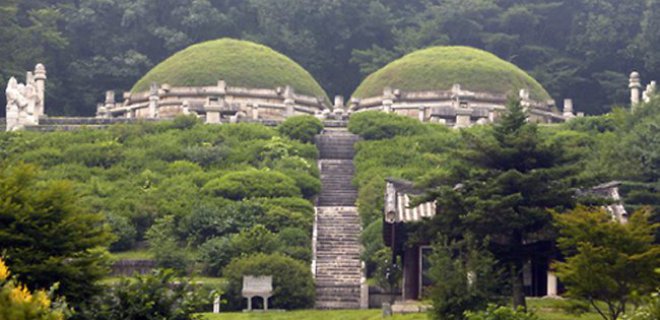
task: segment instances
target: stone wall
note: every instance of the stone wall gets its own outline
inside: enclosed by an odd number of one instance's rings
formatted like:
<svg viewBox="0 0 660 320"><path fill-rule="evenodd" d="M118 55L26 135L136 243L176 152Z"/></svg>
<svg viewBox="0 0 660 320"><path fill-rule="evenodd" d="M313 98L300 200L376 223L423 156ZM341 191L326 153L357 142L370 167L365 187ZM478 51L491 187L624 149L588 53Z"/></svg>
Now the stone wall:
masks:
<svg viewBox="0 0 660 320"><path fill-rule="evenodd" d="M149 91L123 94L123 101L117 102L115 98L115 93L111 91L106 92L106 101L97 106L97 117L102 118L171 118L183 114L196 114L205 117L207 123L218 123L225 119L235 122L239 119L263 120L283 120L290 116L297 115L319 115L330 108L325 97L315 97L297 94L293 88L289 86L270 89L231 87L221 80L216 86L196 87L171 87L166 84L161 85L153 84Z"/></svg>
<svg viewBox="0 0 660 320"><path fill-rule="evenodd" d="M508 97L503 94L496 94L463 90L460 85L456 84L449 91L423 91L409 92L396 89L385 88L381 96L359 99L351 99L348 106L348 113L375 110L407 116L421 121L441 123L454 127L466 127L478 123L485 123L492 122L505 110ZM523 105L530 112L530 121L547 123L562 122L573 115L571 110L570 115L559 113L553 101L536 101L529 98L529 93L525 90L520 90L520 97Z"/></svg>

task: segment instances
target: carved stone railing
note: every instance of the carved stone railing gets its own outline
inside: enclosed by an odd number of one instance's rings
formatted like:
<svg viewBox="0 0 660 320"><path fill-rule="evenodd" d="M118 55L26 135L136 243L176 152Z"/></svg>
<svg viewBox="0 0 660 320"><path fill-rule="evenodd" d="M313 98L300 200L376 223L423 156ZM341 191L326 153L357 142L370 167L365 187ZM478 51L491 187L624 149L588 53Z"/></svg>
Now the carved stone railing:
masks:
<svg viewBox="0 0 660 320"><path fill-rule="evenodd" d="M423 121L443 123L452 126L463 127L478 123L485 123L494 121L505 108L509 97L505 94L496 94L484 92L475 92L464 90L458 84L453 86L451 90L421 91L403 91L396 89L385 88L382 95L363 99L351 99L348 106L348 112L352 113L373 110L388 112L409 116ZM530 119L536 122L562 122L574 115L571 110L570 115L559 113L554 106L554 101L539 101L531 99L527 90L521 90L519 94L522 105L529 111Z"/></svg>
<svg viewBox="0 0 660 320"><path fill-rule="evenodd" d="M224 119L230 119L235 123L238 119L267 120L283 120L290 116L303 114L312 115L318 115L328 110L329 106L325 97L316 97L298 94L289 86L271 89L259 88L231 87L223 81L219 81L216 86L187 87L172 87L166 84L160 85L153 84L149 91L134 93L123 93L123 102L116 102L114 92L108 90L105 102L97 106L97 117L104 118L171 118L181 114L188 114L193 113L205 116L208 123L220 123Z"/></svg>

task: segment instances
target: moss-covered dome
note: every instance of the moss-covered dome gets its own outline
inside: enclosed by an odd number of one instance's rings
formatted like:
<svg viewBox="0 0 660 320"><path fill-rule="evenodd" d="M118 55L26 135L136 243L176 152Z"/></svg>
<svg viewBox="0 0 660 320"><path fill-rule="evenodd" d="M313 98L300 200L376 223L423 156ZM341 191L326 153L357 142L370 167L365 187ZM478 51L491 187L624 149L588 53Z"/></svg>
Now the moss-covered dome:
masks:
<svg viewBox="0 0 660 320"><path fill-rule="evenodd" d="M239 86L255 88L272 88L289 85L293 87L297 93L327 98L326 93L310 74L293 60L265 46L246 41L225 38L196 44L178 52L156 66L134 85L132 92L147 91L151 83L166 84L174 86L211 86L217 84L218 80L225 80L229 86Z"/></svg>
<svg viewBox="0 0 660 320"><path fill-rule="evenodd" d="M488 52L469 47L453 46L438 46L416 51L390 63L367 77L355 91L352 97L363 98L381 95L385 87L407 91L444 90L450 90L453 84L460 84L464 90L495 93L515 93L524 88L529 89L531 98L537 100L547 100L551 98L546 90L534 79L518 67Z"/></svg>

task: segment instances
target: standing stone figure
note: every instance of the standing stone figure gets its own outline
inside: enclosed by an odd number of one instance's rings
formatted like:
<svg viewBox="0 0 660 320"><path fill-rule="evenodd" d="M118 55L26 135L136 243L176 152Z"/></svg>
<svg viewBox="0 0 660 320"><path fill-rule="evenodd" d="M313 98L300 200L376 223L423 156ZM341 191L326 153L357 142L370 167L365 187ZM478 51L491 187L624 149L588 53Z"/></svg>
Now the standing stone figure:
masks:
<svg viewBox="0 0 660 320"><path fill-rule="evenodd" d="M23 84L19 84L13 76L9 81L6 90L7 106L6 104L7 127L7 131L15 131L23 128L23 122L28 104L27 98L25 96L25 87Z"/></svg>

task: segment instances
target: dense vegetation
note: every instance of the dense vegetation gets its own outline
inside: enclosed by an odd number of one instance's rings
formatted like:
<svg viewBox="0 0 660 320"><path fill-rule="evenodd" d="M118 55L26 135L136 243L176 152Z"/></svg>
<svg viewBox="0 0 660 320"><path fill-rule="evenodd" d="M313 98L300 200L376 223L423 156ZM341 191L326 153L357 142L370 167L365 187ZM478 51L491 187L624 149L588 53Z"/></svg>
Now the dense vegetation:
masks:
<svg viewBox="0 0 660 320"><path fill-rule="evenodd" d="M260 125L246 124L216 126L204 125L190 117L181 117L173 121L113 126L105 130L42 133L32 132L0 133L0 162L9 165L10 170L0 171L0 188L4 196L13 191L12 182L32 186L11 199L35 198L30 207L36 226L25 219L4 223L13 213L18 214L12 202L0 201L0 243L9 258L8 263L23 275L28 275L32 267L39 273L29 278L31 287L46 288L53 282L33 282L48 274L45 270L62 274L69 270L83 279L61 283L68 299L88 295L86 290L95 288L92 283L105 273L96 269L103 267L93 260L85 270L56 269L58 259L68 259L67 252L77 255L80 264L86 263L80 251L90 255L103 253L87 249L108 244L109 236L89 226L107 226L115 236L109 248L116 252L147 247L160 266L174 269L180 273L200 273L211 276L221 276L223 268L236 258L257 254L278 254L306 267L311 259L311 237L313 218L312 199L320 189L316 159L317 151L314 145L279 135L277 130ZM34 228L40 245L36 246L17 238L22 236L18 229ZM46 230L41 227L60 223L51 219L41 223L38 216L61 212L62 227ZM39 201L49 195L58 196L66 205L60 210L56 203ZM80 246L68 245L67 239L81 235L86 239ZM60 249L45 246L52 240L67 249L59 256ZM298 277L300 281L311 281L311 274L305 273ZM31 165L39 165L43 170L34 174ZM28 248L33 251L46 247L40 254L27 253ZM43 260L52 261L53 266L36 262ZM75 197L75 205L63 201ZM304 124L305 119L293 119ZM317 119L306 119L316 124Z"/></svg>
<svg viewBox="0 0 660 320"><path fill-rule="evenodd" d="M366 138L357 145L355 183L359 186L358 208L364 224L363 241L370 276L378 279L388 253L383 254L382 223L384 178L389 177L407 179L430 191L428 196L438 200L443 211L432 223L410 226L416 236L437 241L435 264L444 263L443 272L436 272L438 279L460 279L447 274L453 267L460 275L462 269L483 270L493 278L495 274L511 272L511 261L515 266L516 252L525 252L511 247L512 241L501 247L491 242L484 243L504 270L492 269L492 264L475 266L475 259L470 257L472 266L465 266L469 261L448 260L439 254L443 250L474 258L474 251L459 246L467 234L481 241L538 229L550 230L550 215L544 208L553 207L559 210L574 207L576 187L585 188L613 180L622 180L621 192L629 214L644 205L655 209L650 217L652 222L659 222L658 160L659 140L658 130L660 101L655 99L632 112L620 109L611 114L595 117L577 118L563 125L539 126L524 125L524 118L521 114L494 126L480 126L454 131L430 124L423 124L395 115L370 113L356 114L349 123L350 130ZM446 304L441 319L450 319L448 310L484 303L484 288L476 287L456 296L457 288L465 288L459 283L447 291L449 295L436 299ZM493 294L511 293L516 288L509 283ZM580 197L579 201L592 205L604 204L588 197ZM455 309L458 319L462 318L462 311ZM513 208L518 208L525 214L516 214ZM516 131L506 126L525 128ZM553 185L553 190L543 190L548 185ZM517 232L515 226L525 226ZM448 286L451 281L439 281ZM475 256L484 258L483 252ZM472 297L483 300L471 301ZM655 256L650 260L658 262Z"/></svg>
<svg viewBox="0 0 660 320"><path fill-rule="evenodd" d="M273 88L291 85L298 93L327 98L325 92L308 72L290 59L267 47L249 42L230 39L221 39L194 45L173 55L153 68L133 86L132 92L147 91L152 83L167 84L174 86L215 86L219 80L225 80L231 86L243 86L257 88Z"/></svg>
<svg viewBox="0 0 660 320"><path fill-rule="evenodd" d="M613 105L627 100L626 78L632 69L638 69L646 80L660 79L660 0L469 0L428 1L424 0L288 0L282 1L190 0L186 1L162 0L63 0L43 1L11 0L0 3L0 87L4 88L10 76L21 76L38 62L43 62L49 70L48 114L92 114L106 89L129 90L148 70L174 53L195 43L226 37L250 40L267 45L298 62L315 77L329 95L340 94L348 97L366 76L399 57L416 50L435 45L465 45L487 50L527 71L545 87L554 99L575 98L577 110L601 114ZM4 100L4 91L0 91L0 100Z"/></svg>
<svg viewBox="0 0 660 320"><path fill-rule="evenodd" d="M480 91L495 93L507 92L515 95L519 89L528 89L532 98L543 102L551 98L538 82L514 65L498 58L491 53L467 47L445 46L447 47L434 47L416 51L397 60L368 76L353 93L353 97L364 98L381 95L383 88L387 87L412 91L435 90L449 90L453 84L461 84L463 90Z"/></svg>

